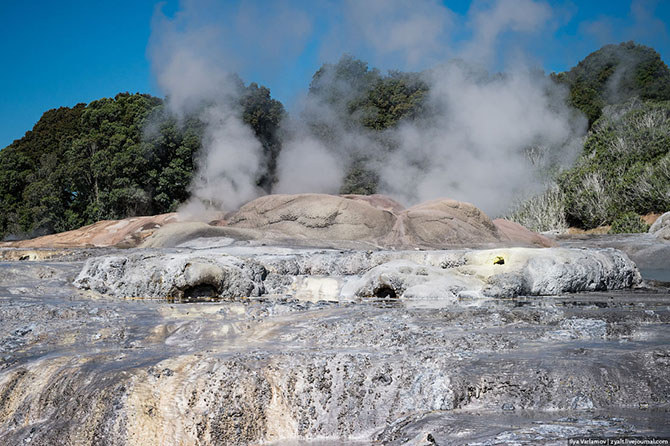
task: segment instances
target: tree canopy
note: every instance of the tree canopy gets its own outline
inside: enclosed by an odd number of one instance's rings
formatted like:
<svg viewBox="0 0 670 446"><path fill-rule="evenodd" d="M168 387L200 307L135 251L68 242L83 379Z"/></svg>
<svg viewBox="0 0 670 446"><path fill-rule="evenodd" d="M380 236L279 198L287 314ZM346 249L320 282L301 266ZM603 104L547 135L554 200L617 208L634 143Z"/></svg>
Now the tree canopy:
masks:
<svg viewBox="0 0 670 446"><path fill-rule="evenodd" d="M189 196L189 188L205 127L196 114L176 120L161 99L144 94L121 93L114 97L47 111L30 131L0 152L0 238L25 237L69 230L104 219L115 219L175 211ZM264 167L257 183L268 191L276 178L276 161L280 148L276 133L284 111L281 103L271 98L269 89L253 83L246 87L242 83L239 104L243 121L251 126L264 149Z"/></svg>
<svg viewBox="0 0 670 446"><path fill-rule="evenodd" d="M670 100L670 70L654 49L631 42L626 42L616 45L607 45L590 54L569 71L551 75L556 82L567 85L570 90L570 103L587 115L591 126L600 116L604 106L621 103L635 97L645 100Z"/></svg>

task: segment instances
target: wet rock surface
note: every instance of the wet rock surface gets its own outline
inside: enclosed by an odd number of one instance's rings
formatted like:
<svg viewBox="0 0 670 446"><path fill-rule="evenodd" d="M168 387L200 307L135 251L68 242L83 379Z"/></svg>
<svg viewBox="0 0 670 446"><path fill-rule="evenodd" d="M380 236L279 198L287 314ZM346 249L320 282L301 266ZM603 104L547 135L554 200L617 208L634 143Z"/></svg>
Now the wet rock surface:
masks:
<svg viewBox="0 0 670 446"><path fill-rule="evenodd" d="M620 290L605 290L610 273L592 277L595 291L572 294L561 288L551 296L529 295L530 286L508 295L443 293L439 299L422 294L436 288L428 281L359 298L319 300L352 285L374 269L400 261L417 277L446 280L440 275L453 269L474 282L496 268L524 271L535 257L519 252L435 251L328 251L231 245L222 252L203 249L121 252L94 259L0 263L0 437L4 444L58 445L253 444L352 444L427 445L562 444L570 436L670 435L670 295L667 288L646 285ZM224 277L235 277L241 290L218 302L184 303L144 299L190 283L194 287L225 283ZM592 253L598 267L583 268L576 276L626 269L625 258L605 249ZM566 273L572 255L589 257L587 250L546 251L555 262L541 271ZM142 280L156 282L143 293L130 293ZM635 285L635 271L631 270L622 284ZM90 280L84 290L70 285L75 280ZM515 279L503 275L498 281L516 284ZM514 257L526 257L517 270ZM493 280L487 286L509 287ZM108 275L85 273L96 268Z"/></svg>

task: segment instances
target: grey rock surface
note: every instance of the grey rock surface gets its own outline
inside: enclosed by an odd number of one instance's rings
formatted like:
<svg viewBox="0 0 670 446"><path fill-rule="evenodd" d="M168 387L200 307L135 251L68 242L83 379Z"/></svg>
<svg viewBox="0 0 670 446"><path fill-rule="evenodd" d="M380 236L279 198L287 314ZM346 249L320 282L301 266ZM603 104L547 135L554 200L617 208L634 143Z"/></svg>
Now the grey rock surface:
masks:
<svg viewBox="0 0 670 446"><path fill-rule="evenodd" d="M435 251L356 251L265 247L235 243L218 248L118 251L87 260L0 262L0 440L7 445L112 445L116 446L289 444L342 445L450 445L563 444L569 436L670 436L670 291L663 287L637 287L614 290L609 288L636 282L637 272L626 256L612 249L515 249ZM375 296L339 300L325 299L366 278L375 284L373 271L388 271L405 285L398 298ZM140 298L175 290L209 291L216 283L236 296L214 302L178 302ZM451 275L463 279L463 287L481 290L477 297L430 295L434 283L455 284ZM486 296L487 287L514 291L502 298ZM548 290L559 294L548 296L526 295L527 290ZM70 285L79 270L78 280L97 293ZM142 288L133 299L118 299ZM547 280L553 274L568 278Z"/></svg>
<svg viewBox="0 0 670 446"><path fill-rule="evenodd" d="M396 218L392 212L372 206L368 201L321 194L302 194L300 195L268 195L249 202L228 218L228 226L234 228L265 230L280 233L287 237L298 238L336 240L372 240L379 239L386 235L394 225Z"/></svg>
<svg viewBox="0 0 670 446"><path fill-rule="evenodd" d="M666 212L659 217L651 226L648 232L654 235L658 238L665 240L670 240L670 212Z"/></svg>
<svg viewBox="0 0 670 446"><path fill-rule="evenodd" d="M127 256L108 256L90 259L86 263L74 282L75 287L92 290L104 294L121 297L166 298L186 299L195 298L233 298L258 296L264 292L263 282L266 272L262 265L230 256L208 256L173 254L131 254Z"/></svg>
<svg viewBox="0 0 670 446"><path fill-rule="evenodd" d="M596 250L512 248L485 250L421 251L374 251L308 250L284 248L241 248L230 246L209 250L170 252L158 251L89 259L74 283L76 287L118 297L144 297L181 298L203 293L212 298L244 298L262 295L294 295L306 300L349 300L368 297L428 298L454 300L461 298L509 297L521 295L557 295L561 293L629 288L640 283L640 276L634 264L622 252L611 249Z"/></svg>
<svg viewBox="0 0 670 446"><path fill-rule="evenodd" d="M670 242L658 238L652 234L621 234L617 235L565 236L559 240L561 246L571 248L613 248L625 252L641 271L645 272L648 278L670 282Z"/></svg>

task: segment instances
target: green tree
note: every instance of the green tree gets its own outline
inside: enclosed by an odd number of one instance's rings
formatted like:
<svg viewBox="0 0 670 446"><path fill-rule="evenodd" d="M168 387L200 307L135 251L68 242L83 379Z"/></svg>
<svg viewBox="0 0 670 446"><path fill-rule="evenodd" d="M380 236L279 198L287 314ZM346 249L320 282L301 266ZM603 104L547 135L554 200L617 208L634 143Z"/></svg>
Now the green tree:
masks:
<svg viewBox="0 0 670 446"><path fill-rule="evenodd" d="M605 105L621 103L635 97L645 100L670 100L670 70L654 49L630 41L615 45L607 45L590 54L569 71L550 75L556 82L566 85L570 88L570 103L587 115L590 126L599 118Z"/></svg>

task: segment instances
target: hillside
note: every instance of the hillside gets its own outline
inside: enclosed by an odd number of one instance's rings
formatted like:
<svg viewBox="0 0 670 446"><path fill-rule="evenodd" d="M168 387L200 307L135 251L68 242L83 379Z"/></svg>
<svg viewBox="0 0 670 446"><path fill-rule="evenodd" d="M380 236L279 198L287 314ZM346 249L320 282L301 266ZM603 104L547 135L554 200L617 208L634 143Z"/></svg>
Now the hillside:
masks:
<svg viewBox="0 0 670 446"><path fill-rule="evenodd" d="M639 216L650 213L664 213L670 209L670 70L654 49L627 41L618 45L608 45L589 55L569 71L550 75L556 82L566 85L570 91L570 103L588 116L590 129L584 143L584 150L573 167L556 175L545 193L520 204L508 217L537 231L565 230L568 225L588 229L611 224L613 232L642 232L648 229Z"/></svg>
<svg viewBox="0 0 670 446"><path fill-rule="evenodd" d="M605 107L601 116L593 125L584 143L584 151L572 168L562 172L555 178L556 183L543 194L521 204L511 215L511 219L537 231L564 230L568 225L586 229L613 224L613 232L646 232L647 226L640 220L640 216L651 213L663 213L670 210L670 102L641 101L634 99L624 103Z"/></svg>
<svg viewBox="0 0 670 446"><path fill-rule="evenodd" d="M189 186L198 164L205 128L200 114L207 103L177 119L162 99L143 94L120 93L115 97L47 111L27 134L0 151L0 239L15 239L66 231L99 221L173 212L190 196ZM670 179L668 159L670 148L670 70L654 49L628 42L602 48L586 57L570 70L549 77L569 89L569 103L588 116L590 129L581 156L572 169L553 173L546 193L518 206L510 217L535 230L561 230L570 225L589 228L622 220L635 222L638 214L670 210ZM429 129L436 110L429 99L430 87L427 73L381 72L346 54L336 64L325 64L313 75L302 116L297 117L303 132L333 154L344 165L340 193L372 194L378 192L380 179L375 163L396 149L398 142L390 131L408 121L422 122L416 129ZM283 123L288 116L280 102L272 98L269 89L237 79L236 110L264 147L255 184L270 193L278 180L277 161L284 142L291 139L298 130ZM483 83L493 84L506 76L477 73Z"/></svg>
<svg viewBox="0 0 670 446"><path fill-rule="evenodd" d="M554 80L569 87L571 104L583 112L588 117L590 126L601 116L603 106L622 103L636 97L645 100L670 100L670 71L657 52L652 48L630 42L626 42L616 45L607 45L587 56L569 71L550 75Z"/></svg>

